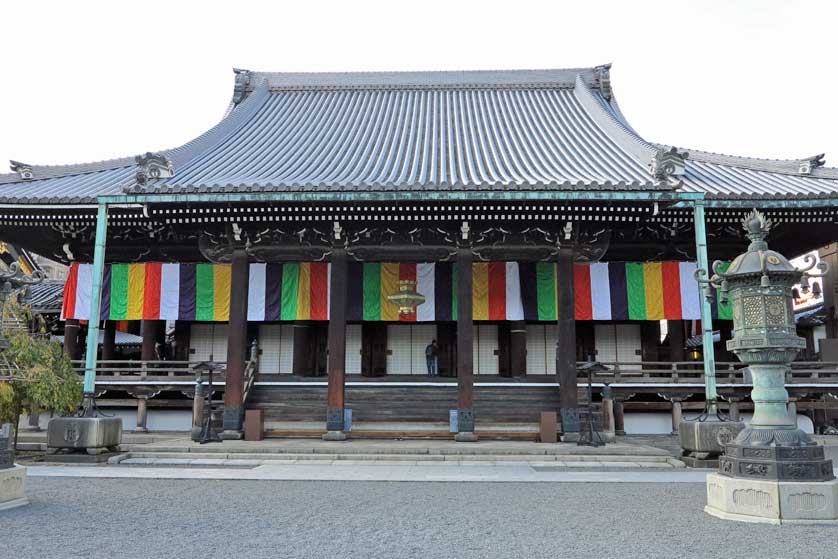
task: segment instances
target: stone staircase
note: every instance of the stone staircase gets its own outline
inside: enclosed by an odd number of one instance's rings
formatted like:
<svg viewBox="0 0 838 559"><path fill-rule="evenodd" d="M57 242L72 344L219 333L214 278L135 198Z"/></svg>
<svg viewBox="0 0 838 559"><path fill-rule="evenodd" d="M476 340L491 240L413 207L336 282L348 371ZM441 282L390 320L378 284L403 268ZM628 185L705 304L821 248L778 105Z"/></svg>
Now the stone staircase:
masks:
<svg viewBox="0 0 838 559"><path fill-rule="evenodd" d="M445 464L450 465L499 465L526 464L536 467L606 469L645 468L670 469L684 467L683 463L671 457L668 452L651 446L621 443L610 444L602 447L586 447L573 444L546 444L511 441L483 441L475 443L456 443L452 441L432 441L410 440L392 441L354 440L335 442L304 439L269 440L257 442L231 441L217 444L199 445L184 438L147 444L122 444L123 453L110 459L111 464L158 466L214 466L247 467L278 465L376 464L387 465Z"/></svg>

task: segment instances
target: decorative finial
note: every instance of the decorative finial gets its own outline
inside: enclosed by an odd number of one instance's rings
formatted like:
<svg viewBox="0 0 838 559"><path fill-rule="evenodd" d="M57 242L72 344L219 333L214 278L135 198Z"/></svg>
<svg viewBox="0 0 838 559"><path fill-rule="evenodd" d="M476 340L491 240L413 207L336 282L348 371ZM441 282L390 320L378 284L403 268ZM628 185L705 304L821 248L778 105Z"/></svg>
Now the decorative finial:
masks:
<svg viewBox="0 0 838 559"><path fill-rule="evenodd" d="M822 153L800 161L799 168L799 173L805 175L810 175L813 171L815 169L824 165L825 165L825 154Z"/></svg>
<svg viewBox="0 0 838 559"><path fill-rule="evenodd" d="M247 88L251 80L251 71L243 69L234 68L235 78L234 88L233 103L239 104L245 97Z"/></svg>
<svg viewBox="0 0 838 559"><path fill-rule="evenodd" d="M145 155L138 155L135 159L137 166L137 170L135 176L137 184L144 185L150 180L154 180L172 177L174 173L173 165L167 157L158 153L147 152Z"/></svg>
<svg viewBox="0 0 838 559"><path fill-rule="evenodd" d="M18 173L22 180L32 180L34 177L33 171L31 165L16 161L10 159L10 167L12 171Z"/></svg>
<svg viewBox="0 0 838 559"><path fill-rule="evenodd" d="M742 225L745 230L748 237L753 243L763 243L768 235L773 224L767 217L756 209L753 209L742 221Z"/></svg>
<svg viewBox="0 0 838 559"><path fill-rule="evenodd" d="M610 101L612 96L612 91L610 83L610 73L611 63L595 67L594 69L599 79L599 87L601 95L605 100Z"/></svg>
<svg viewBox="0 0 838 559"><path fill-rule="evenodd" d="M673 177L685 175L686 165L686 160L689 156L689 152L679 152L676 147L672 147L668 150L664 149L658 149L654 157L650 163L650 171L659 182Z"/></svg>

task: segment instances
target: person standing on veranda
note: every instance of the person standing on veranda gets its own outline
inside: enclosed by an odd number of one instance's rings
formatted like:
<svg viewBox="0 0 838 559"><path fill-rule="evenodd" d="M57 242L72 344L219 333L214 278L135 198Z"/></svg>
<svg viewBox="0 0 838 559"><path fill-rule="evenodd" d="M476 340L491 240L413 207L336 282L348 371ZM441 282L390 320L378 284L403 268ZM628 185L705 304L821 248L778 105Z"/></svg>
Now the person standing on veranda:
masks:
<svg viewBox="0 0 838 559"><path fill-rule="evenodd" d="M426 356L427 368L429 376L437 376L437 364L438 350L437 341L434 339L426 348L425 352Z"/></svg>

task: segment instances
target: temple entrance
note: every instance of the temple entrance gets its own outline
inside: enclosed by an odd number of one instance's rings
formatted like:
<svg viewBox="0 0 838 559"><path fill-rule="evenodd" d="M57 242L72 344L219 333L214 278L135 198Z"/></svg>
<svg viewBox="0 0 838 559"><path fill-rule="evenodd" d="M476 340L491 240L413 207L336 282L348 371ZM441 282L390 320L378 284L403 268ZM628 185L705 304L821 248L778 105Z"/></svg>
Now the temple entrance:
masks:
<svg viewBox="0 0 838 559"><path fill-rule="evenodd" d="M387 345L387 325L383 323L363 323L361 326L361 364L360 371L362 375L372 377L384 376L387 372L386 367Z"/></svg>
<svg viewBox="0 0 838 559"><path fill-rule="evenodd" d="M387 348L386 365L387 375L427 375L426 348L436 337L437 329L435 324L387 324Z"/></svg>
<svg viewBox="0 0 838 559"><path fill-rule="evenodd" d="M326 376L327 354L328 323L324 322L298 323L293 325L293 374L305 376Z"/></svg>
<svg viewBox="0 0 838 559"><path fill-rule="evenodd" d="M499 375L499 361L498 324L477 324L474 328L473 361L474 373L480 375Z"/></svg>
<svg viewBox="0 0 838 559"><path fill-rule="evenodd" d="M258 329L259 367L260 374L288 374L292 373L293 355L293 325L287 324L261 324Z"/></svg>
<svg viewBox="0 0 838 559"><path fill-rule="evenodd" d="M217 361L222 362L227 360L227 339L228 325L225 323L197 323L191 325L189 340L189 361Z"/></svg>
<svg viewBox="0 0 838 559"><path fill-rule="evenodd" d="M596 360L607 364L619 362L624 370L640 370L640 364L643 360L642 355L641 329L639 324L623 324L606 323L594 325L595 334Z"/></svg>
<svg viewBox="0 0 838 559"><path fill-rule="evenodd" d="M457 377L456 364L457 349L456 328L456 323L445 322L437 324L437 338L439 349L437 365L438 367L438 372L441 377Z"/></svg>

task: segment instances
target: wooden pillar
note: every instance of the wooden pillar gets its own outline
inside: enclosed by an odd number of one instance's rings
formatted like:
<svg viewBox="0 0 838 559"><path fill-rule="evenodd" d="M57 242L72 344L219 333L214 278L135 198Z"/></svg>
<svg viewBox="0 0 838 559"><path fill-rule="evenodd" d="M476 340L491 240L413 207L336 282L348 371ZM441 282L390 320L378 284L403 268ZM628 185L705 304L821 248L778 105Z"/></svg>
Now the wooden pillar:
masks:
<svg viewBox="0 0 838 559"><path fill-rule="evenodd" d="M293 338L292 369L292 375L311 376L314 372L310 357L313 353L314 349L310 347L310 337L309 333L310 327L306 323L295 322L292 327Z"/></svg>
<svg viewBox="0 0 838 559"><path fill-rule="evenodd" d="M65 352L71 360L76 360L80 359L79 332L79 321L76 319L67 319L65 322L63 347Z"/></svg>
<svg viewBox="0 0 838 559"><path fill-rule="evenodd" d="M625 435L624 412L624 399L615 397L613 401L615 435Z"/></svg>
<svg viewBox="0 0 838 559"><path fill-rule="evenodd" d="M457 431L454 439L461 442L469 442L476 441L477 437L474 431L474 413L473 409L474 389L473 364L473 348L474 326L473 321L472 266L473 256L470 248L460 247L457 253L457 271L458 275L457 296L457 368L458 390Z"/></svg>
<svg viewBox="0 0 838 559"><path fill-rule="evenodd" d="M326 440L343 440L347 437L344 431L345 393L346 314L347 300L347 257L345 249L339 248L334 250L332 254L330 284L330 302L327 347L328 345L327 372L328 378L326 427L327 433L322 436Z"/></svg>
<svg viewBox="0 0 838 559"><path fill-rule="evenodd" d="M792 423L796 426L798 422L797 413L797 398L790 397L787 404L787 411Z"/></svg>
<svg viewBox="0 0 838 559"><path fill-rule="evenodd" d="M156 320L142 320L142 337L141 360L146 361L152 361L156 360L155 346L158 338L158 333L160 321Z"/></svg>
<svg viewBox="0 0 838 559"><path fill-rule="evenodd" d="M605 438L606 442L614 442L615 438L614 404L613 394L609 385L604 385L602 392L602 404Z"/></svg>
<svg viewBox="0 0 838 559"><path fill-rule="evenodd" d="M104 326L101 358L103 361L114 360L115 358L115 347L116 325L116 321L106 320ZM145 348L145 340L142 347Z"/></svg>
<svg viewBox="0 0 838 559"><path fill-rule="evenodd" d="M823 307L826 311L825 329L827 338L838 338L838 243L833 242L827 246L822 248L818 251L820 260L825 261L829 264L829 269L822 281L823 295L824 303ZM816 351L820 351L820 348L815 348Z"/></svg>
<svg viewBox="0 0 838 559"><path fill-rule="evenodd" d="M739 406L741 398L732 397L728 397L729 406L728 411L728 416L731 421L740 421L740 411Z"/></svg>
<svg viewBox="0 0 838 559"><path fill-rule="evenodd" d="M21 428L22 431L26 431L35 432L41 430L40 425L40 414L38 410L34 409L28 414L28 418L27 425Z"/></svg>
<svg viewBox="0 0 838 559"><path fill-rule="evenodd" d="M247 253L242 249L236 249L232 256L231 277L230 310L228 324L227 369L226 368L222 439L240 439L242 435L244 376L245 363L247 359L247 310L249 275L249 266Z"/></svg>
<svg viewBox="0 0 838 559"><path fill-rule="evenodd" d="M510 376L525 376L527 372L526 367L526 356L527 336L526 323L523 321L515 321L510 323L509 337L510 339Z"/></svg>
<svg viewBox="0 0 838 559"><path fill-rule="evenodd" d="M686 361L685 343L684 322L683 320L668 320L667 325L669 340L670 360L673 362L681 362Z"/></svg>
<svg viewBox="0 0 838 559"><path fill-rule="evenodd" d="M641 339L641 349L642 361L656 362L659 361L659 354L658 350L660 345L660 324L658 320L640 321Z"/></svg>
<svg viewBox="0 0 838 559"><path fill-rule="evenodd" d="M148 396L142 395L137 397L137 415L135 432L139 432L143 433L148 431L147 426L147 406Z"/></svg>
<svg viewBox="0 0 838 559"><path fill-rule="evenodd" d="M195 391L193 397L192 425L191 434L191 439L198 442L201 438L204 416L204 410L205 386L200 378L196 383Z"/></svg>
<svg viewBox="0 0 838 559"><path fill-rule="evenodd" d="M679 434L679 425L682 419L682 402L680 398L673 397L671 400L671 417L672 429L671 434L675 435Z"/></svg>
<svg viewBox="0 0 838 559"><path fill-rule="evenodd" d="M557 256L557 313L558 317L557 326L556 366L557 378L560 388L560 415L563 435L570 439L578 435L579 429L576 358L576 334L574 290L573 278L574 274L573 264L574 258L573 249L561 248Z"/></svg>
<svg viewBox="0 0 838 559"><path fill-rule="evenodd" d="M183 321L176 321L175 324L174 339L175 345L174 360L181 361L189 361L190 359L189 349L191 328L191 324Z"/></svg>

